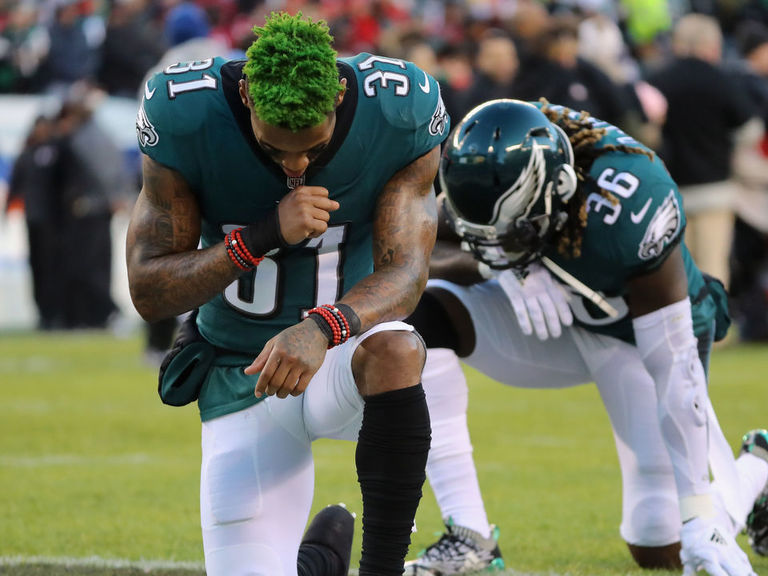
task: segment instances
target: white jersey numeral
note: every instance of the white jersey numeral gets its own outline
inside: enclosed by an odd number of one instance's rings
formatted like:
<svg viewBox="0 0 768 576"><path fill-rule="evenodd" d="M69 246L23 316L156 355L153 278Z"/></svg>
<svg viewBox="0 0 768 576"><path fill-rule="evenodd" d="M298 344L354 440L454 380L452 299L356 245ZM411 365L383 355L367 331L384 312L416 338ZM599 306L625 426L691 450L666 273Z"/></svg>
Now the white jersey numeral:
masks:
<svg viewBox="0 0 768 576"><path fill-rule="evenodd" d="M208 74L202 74L201 78L197 79L182 81L176 81L172 79L167 81L168 99L175 99L178 94L207 89L218 89L218 83L217 78ZM208 58L203 60L187 62L179 62L166 67L163 72L167 75L171 75L182 74L193 71L201 71L206 70L212 67L214 62L213 58Z"/></svg>
<svg viewBox="0 0 768 576"><path fill-rule="evenodd" d="M252 271L243 275L224 290L223 297L228 304L247 315L254 317L271 315L278 309L280 296L278 290L281 260L267 257ZM316 255L314 304L310 308L321 304L334 303L341 295L341 273L342 253L347 229L346 225L330 226L324 234L309 241L303 249L314 250ZM224 235L239 225L226 225L222 227Z"/></svg>
<svg viewBox="0 0 768 576"><path fill-rule="evenodd" d="M384 70L375 70L365 75L363 82L363 90L367 97L375 97L379 88L384 89L388 89L394 86L395 95L400 96L407 96L410 91L410 81L408 76L399 72ZM377 56L371 56L358 64L358 69L362 71L372 70L375 65L386 65L395 66L402 69L406 69L406 65L404 61L399 59Z"/></svg>
<svg viewBox="0 0 768 576"><path fill-rule="evenodd" d="M168 95L169 99L175 99L177 95L186 92L196 91L206 89L217 89L218 83L216 78L207 74L203 74L201 79L178 82L171 80L167 82Z"/></svg>

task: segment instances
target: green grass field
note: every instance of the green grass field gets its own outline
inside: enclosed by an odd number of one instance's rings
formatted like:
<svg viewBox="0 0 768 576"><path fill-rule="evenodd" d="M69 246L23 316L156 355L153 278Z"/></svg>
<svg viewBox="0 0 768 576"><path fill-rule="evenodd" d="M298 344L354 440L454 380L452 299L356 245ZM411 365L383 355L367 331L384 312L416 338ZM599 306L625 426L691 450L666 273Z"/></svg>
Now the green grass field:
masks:
<svg viewBox="0 0 768 576"><path fill-rule="evenodd" d="M73 574L126 576L142 574L198 576L203 574L198 514L199 458L199 423L196 407L174 408L163 406L156 395L156 372L142 363L140 338L117 339L105 334L84 333L55 335L11 334L0 336L0 574L16 576ZM619 472L608 422L593 386L557 391L507 389L470 370L470 422L481 481L491 521L501 527L501 546L511 574L594 576L644 573L636 569L618 533L620 513ZM713 355L711 393L722 424L734 449L745 430L768 425L768 347L736 346L716 350ZM354 470L354 444L321 440L316 445L317 485L314 509L341 501L358 514L362 511ZM431 492L427 489L418 514L411 554L433 541L442 524ZM757 573L768 573L768 560L748 552ZM352 565L359 559L359 525Z"/></svg>

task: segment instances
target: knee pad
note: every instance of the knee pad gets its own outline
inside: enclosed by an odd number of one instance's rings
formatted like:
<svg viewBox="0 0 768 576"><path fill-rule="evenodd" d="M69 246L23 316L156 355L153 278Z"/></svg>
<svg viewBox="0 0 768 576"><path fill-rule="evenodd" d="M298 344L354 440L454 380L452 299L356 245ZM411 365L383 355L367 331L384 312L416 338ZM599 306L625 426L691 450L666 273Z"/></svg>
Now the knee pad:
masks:
<svg viewBox="0 0 768 576"><path fill-rule="evenodd" d="M255 464L255 456L252 449L242 448L213 455L206 465L205 481L201 489L206 491L203 500L208 502L209 522L215 525L222 525L240 522L256 517L261 512L261 493L259 476Z"/></svg>
<svg viewBox="0 0 768 576"><path fill-rule="evenodd" d="M634 502L626 513L620 531L623 538L629 544L642 547L660 547L672 544L680 540L680 519L676 494L665 495L661 494L645 496Z"/></svg>

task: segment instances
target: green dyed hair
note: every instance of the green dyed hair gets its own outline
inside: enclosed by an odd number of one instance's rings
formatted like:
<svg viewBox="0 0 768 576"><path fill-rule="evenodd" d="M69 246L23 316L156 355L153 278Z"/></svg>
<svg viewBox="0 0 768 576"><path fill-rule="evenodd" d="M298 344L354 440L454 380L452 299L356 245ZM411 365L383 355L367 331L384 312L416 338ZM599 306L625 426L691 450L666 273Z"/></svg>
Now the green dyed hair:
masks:
<svg viewBox="0 0 768 576"><path fill-rule="evenodd" d="M323 122L329 112L333 110L338 93L343 89L336 65L336 52L332 46L332 38L325 20L304 19L301 12L294 15L273 12L267 19L264 26L252 28L257 38L246 51L247 61L243 69L248 82L248 89L256 115L266 123L287 128L293 131L315 126Z"/></svg>

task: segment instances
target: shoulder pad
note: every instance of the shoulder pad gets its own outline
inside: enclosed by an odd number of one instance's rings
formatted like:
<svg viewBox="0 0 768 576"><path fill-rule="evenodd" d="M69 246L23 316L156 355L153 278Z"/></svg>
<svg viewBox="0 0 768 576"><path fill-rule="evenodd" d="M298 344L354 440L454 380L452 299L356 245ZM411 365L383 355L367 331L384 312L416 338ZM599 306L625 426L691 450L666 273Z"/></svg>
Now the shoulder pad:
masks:
<svg viewBox="0 0 768 576"><path fill-rule="evenodd" d="M162 145L164 137L170 139L195 133L205 121L211 110L210 104L213 98L221 89L220 67L225 60L221 58L210 58L205 60L178 63L168 66L148 79L143 88L143 95L136 122L137 134L140 147L146 154L149 148Z"/></svg>
<svg viewBox="0 0 768 576"><path fill-rule="evenodd" d="M358 81L360 98L375 100L387 122L395 128L414 129L425 125L432 136L447 135L448 119L441 97L439 84L434 78L410 62L398 59L363 53L346 60L354 70Z"/></svg>

